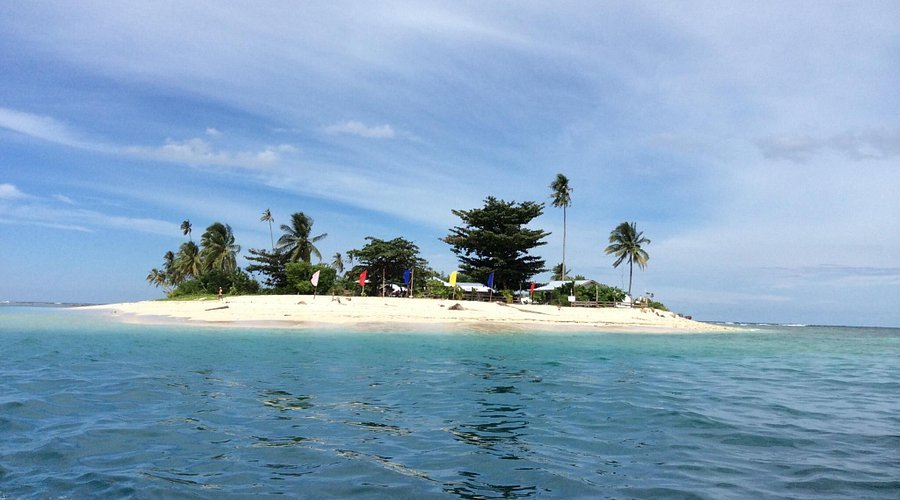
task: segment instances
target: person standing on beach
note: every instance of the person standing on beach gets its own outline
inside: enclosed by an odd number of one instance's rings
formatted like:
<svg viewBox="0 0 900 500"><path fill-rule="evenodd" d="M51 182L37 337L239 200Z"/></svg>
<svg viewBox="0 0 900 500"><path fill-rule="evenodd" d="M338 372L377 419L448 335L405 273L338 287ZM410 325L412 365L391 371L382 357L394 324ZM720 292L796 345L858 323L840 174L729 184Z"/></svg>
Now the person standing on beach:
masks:
<svg viewBox="0 0 900 500"><path fill-rule="evenodd" d="M219 287L218 292L218 300L221 301L223 300L223 288L221 287Z"/></svg>

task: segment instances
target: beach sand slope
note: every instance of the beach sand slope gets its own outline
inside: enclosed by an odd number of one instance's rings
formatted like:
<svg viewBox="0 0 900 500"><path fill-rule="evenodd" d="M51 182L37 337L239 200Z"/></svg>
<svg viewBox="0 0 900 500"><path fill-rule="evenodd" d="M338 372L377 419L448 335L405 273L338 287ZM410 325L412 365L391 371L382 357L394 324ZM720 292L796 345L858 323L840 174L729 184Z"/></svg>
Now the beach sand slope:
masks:
<svg viewBox="0 0 900 500"><path fill-rule="evenodd" d="M689 320L670 312L636 308L596 308L566 307L426 299L363 297L345 297L285 295L230 296L224 300L150 301L91 306L82 309L106 311L126 321L146 323L180 321L241 326L296 327L351 327L389 329L393 326L458 325L488 329L501 329L514 326L543 331L568 330L595 331L686 332L728 331L728 327Z"/></svg>

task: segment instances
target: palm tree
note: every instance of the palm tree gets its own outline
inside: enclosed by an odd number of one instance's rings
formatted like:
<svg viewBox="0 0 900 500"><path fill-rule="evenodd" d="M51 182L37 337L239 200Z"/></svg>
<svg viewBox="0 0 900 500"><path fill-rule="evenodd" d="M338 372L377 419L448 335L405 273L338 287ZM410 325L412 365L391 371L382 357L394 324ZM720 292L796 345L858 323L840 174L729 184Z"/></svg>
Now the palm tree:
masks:
<svg viewBox="0 0 900 500"><path fill-rule="evenodd" d="M343 274L344 270L344 262L341 254L342 253L338 252L334 254L332 265L338 275Z"/></svg>
<svg viewBox="0 0 900 500"><path fill-rule="evenodd" d="M643 237L643 232L638 232L635 223L622 222L610 233L609 240L610 245L606 247L605 254L614 254L617 258L613 265L614 269L627 259L629 266L629 278L628 295L631 297L633 269L633 264L637 263L641 269L645 268L650 256L642 249L641 245L650 243L649 239Z"/></svg>
<svg viewBox="0 0 900 500"><path fill-rule="evenodd" d="M156 287L162 286L166 286L167 280L166 273L154 267L147 276L146 279L148 283Z"/></svg>
<svg viewBox="0 0 900 500"><path fill-rule="evenodd" d="M201 275L203 270L199 247L191 241L182 244L177 254L175 268L178 283L185 278L195 278Z"/></svg>
<svg viewBox="0 0 900 500"><path fill-rule="evenodd" d="M260 221L268 222L270 231L270 237L273 253L275 249L273 234L272 229L272 223L275 221L269 209L267 208L262 214Z"/></svg>
<svg viewBox="0 0 900 500"><path fill-rule="evenodd" d="M282 224L280 227L284 234L280 237L277 243L277 249L286 251L289 255L289 262L301 261L311 262L311 256L314 255L321 261L321 254L314 244L315 243L327 237L327 232L314 237L310 237L313 220L302 212L298 212L291 215L291 225Z"/></svg>
<svg viewBox="0 0 900 500"><path fill-rule="evenodd" d="M187 219L181 223L181 229L184 235L190 236L189 237L189 238L192 242L191 236L192 228L191 222Z"/></svg>
<svg viewBox="0 0 900 500"><path fill-rule="evenodd" d="M237 269L236 260L236 254L240 252L241 247L235 244L235 239L230 225L224 224L219 222L215 222L206 229L201 238L201 244L202 248L200 255L204 271L209 270L219 270L227 272L233 271Z"/></svg>
<svg viewBox="0 0 900 500"><path fill-rule="evenodd" d="M567 177L561 173L558 173L555 179L549 187L554 191L551 193L552 205L557 208L562 207L563 211L564 224L563 231L563 241L562 271L561 281L566 279L565 253L566 245L566 210L571 204L571 199L570 195L573 189L569 185L569 181Z"/></svg>
<svg viewBox="0 0 900 500"><path fill-rule="evenodd" d="M162 272L163 272L166 283L175 286L181 282L181 275L178 269L176 258L176 255L171 251L167 251L164 256L164 260Z"/></svg>
<svg viewBox="0 0 900 500"><path fill-rule="evenodd" d="M552 271L551 280L560 281L564 281L567 274L571 273L571 269L567 269L564 274L562 270L563 268L561 263L553 266Z"/></svg>

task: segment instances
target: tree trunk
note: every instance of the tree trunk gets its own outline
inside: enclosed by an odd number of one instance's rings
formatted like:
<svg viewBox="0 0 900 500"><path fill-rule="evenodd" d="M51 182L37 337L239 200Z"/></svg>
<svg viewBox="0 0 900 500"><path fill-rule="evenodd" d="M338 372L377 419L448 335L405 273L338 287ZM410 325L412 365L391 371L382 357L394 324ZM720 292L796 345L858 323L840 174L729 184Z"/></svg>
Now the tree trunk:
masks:
<svg viewBox="0 0 900 500"><path fill-rule="evenodd" d="M563 206L564 212L564 218L563 241L563 254L562 261L561 280L566 282L566 258L565 260L566 253L566 208L567 207Z"/></svg>

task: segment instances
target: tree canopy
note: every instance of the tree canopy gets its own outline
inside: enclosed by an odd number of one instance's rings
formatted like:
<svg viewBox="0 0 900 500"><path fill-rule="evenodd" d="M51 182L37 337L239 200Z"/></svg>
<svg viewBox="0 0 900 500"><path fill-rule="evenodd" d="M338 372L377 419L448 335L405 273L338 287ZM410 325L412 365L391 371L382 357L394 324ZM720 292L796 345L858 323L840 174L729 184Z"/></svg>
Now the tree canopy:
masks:
<svg viewBox="0 0 900 500"><path fill-rule="evenodd" d="M291 215L291 225L282 224L280 227L284 233L277 242L276 249L287 253L291 262L301 261L310 262L313 255L321 260L321 254L315 244L327 237L327 233L312 237L311 235L313 223L313 219L302 212L298 212Z"/></svg>
<svg viewBox="0 0 900 500"><path fill-rule="evenodd" d="M382 275L387 283L404 283L403 272L414 267L422 271L427 265L427 261L419 256L419 250L418 246L402 237L398 237L391 240L384 240L370 236L364 238L367 242L363 248L348 251L346 255L357 262L353 269L353 273L357 274L367 268L369 272L369 279L375 282L380 282ZM421 276L415 276L417 283Z"/></svg>
<svg viewBox="0 0 900 500"><path fill-rule="evenodd" d="M627 259L629 266L629 280L628 295L631 296L633 271L633 264L637 263L642 270L645 267L649 259L647 252L643 250L642 245L649 244L650 240L644 237L642 232L637 231L635 223L622 222L611 232L608 240L610 245L605 248L605 254L614 254L617 258L613 264L613 268L617 267Z"/></svg>
<svg viewBox="0 0 900 500"><path fill-rule="evenodd" d="M566 213L567 207L571 206L571 195L572 189L569 185L569 181L567 177L561 173L558 173L555 179L550 185L551 190L552 206L559 208L563 208L563 246L561 270L562 271L560 279L565 280L567 275L570 270L566 268L565 260L566 252L566 236L567 228Z"/></svg>
<svg viewBox="0 0 900 500"><path fill-rule="evenodd" d="M468 210L452 210L453 214L461 219L462 225L451 228L449 235L442 239L459 258L462 271L484 283L491 272L495 273L494 286L504 289L515 289L537 274L545 271L545 260L528 254L531 249L546 244L542 239L551 234L541 229L530 229L525 226L543 213L544 204L528 201L520 203L503 201L489 195L485 200L485 207Z"/></svg>
<svg viewBox="0 0 900 500"><path fill-rule="evenodd" d="M231 272L237 270L236 257L241 247L235 243L235 238L230 225L219 222L213 222L206 230L201 237L201 247L200 256L204 271L218 270L227 272Z"/></svg>

